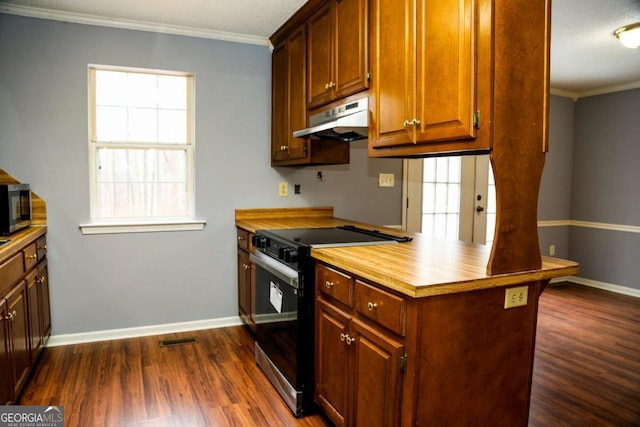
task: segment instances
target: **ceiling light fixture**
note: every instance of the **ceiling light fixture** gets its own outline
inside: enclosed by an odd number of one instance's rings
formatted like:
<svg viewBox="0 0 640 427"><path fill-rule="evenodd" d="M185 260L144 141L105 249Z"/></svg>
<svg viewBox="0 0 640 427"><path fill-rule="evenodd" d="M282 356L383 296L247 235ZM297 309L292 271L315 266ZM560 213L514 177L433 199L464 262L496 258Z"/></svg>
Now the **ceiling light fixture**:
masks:
<svg viewBox="0 0 640 427"><path fill-rule="evenodd" d="M618 28L613 34L618 38L622 45L628 48L640 48L640 23L633 24Z"/></svg>

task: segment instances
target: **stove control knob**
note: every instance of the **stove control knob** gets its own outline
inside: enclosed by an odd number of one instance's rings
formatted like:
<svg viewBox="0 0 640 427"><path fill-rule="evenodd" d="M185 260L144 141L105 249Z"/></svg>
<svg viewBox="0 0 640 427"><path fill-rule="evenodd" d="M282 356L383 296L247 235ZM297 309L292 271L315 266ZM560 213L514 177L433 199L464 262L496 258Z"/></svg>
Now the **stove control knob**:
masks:
<svg viewBox="0 0 640 427"><path fill-rule="evenodd" d="M288 263L297 261L297 258L298 252L296 248L282 248L280 249L279 258L284 261Z"/></svg>
<svg viewBox="0 0 640 427"><path fill-rule="evenodd" d="M253 236L253 245L257 248L265 248L269 247L270 243L270 241L268 237L262 236Z"/></svg>

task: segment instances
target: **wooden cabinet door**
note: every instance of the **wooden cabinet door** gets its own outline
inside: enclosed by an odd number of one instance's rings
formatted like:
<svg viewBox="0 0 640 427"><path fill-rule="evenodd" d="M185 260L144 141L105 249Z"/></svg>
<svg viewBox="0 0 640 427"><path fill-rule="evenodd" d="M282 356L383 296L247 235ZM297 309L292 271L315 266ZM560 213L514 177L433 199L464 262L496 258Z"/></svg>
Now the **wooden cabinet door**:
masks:
<svg viewBox="0 0 640 427"><path fill-rule="evenodd" d="M413 143L413 137L410 126L405 126L405 122L412 120L414 92L413 33L413 20L408 18L413 10L413 0L372 0L372 34L373 102L370 101L371 119L369 143L371 147L383 147Z"/></svg>
<svg viewBox="0 0 640 427"><path fill-rule="evenodd" d="M474 7L479 7L471 0L445 0L434 2L423 0L407 0L400 2L389 0L374 0L372 50L372 60L374 72L374 102L371 108L373 137L369 140L372 148L392 147L448 141L464 141L473 142L476 135L474 119L477 108L476 99L477 72L475 20L478 16ZM461 151L465 146L449 147L443 145L426 151ZM470 145L469 149L479 149Z"/></svg>
<svg viewBox="0 0 640 427"><path fill-rule="evenodd" d="M9 322L6 302L4 299L0 299L0 381L0 404L5 405L12 403L13 389L13 385L11 363L10 357L11 343L9 332Z"/></svg>
<svg viewBox="0 0 640 427"><path fill-rule="evenodd" d="M444 140L473 139L476 134L473 122L473 117L475 110L475 65L474 8L475 2L471 0L441 0L434 2L423 0L416 0L417 34L415 51L416 55L416 105L415 118L417 118L415 141L419 143Z"/></svg>
<svg viewBox="0 0 640 427"><path fill-rule="evenodd" d="M302 26L290 36L287 42L288 46L288 57L289 65L288 76L289 86L288 90L289 96L289 112L288 147L287 160L305 160L308 156L307 143L307 139L293 137L293 132L307 127L307 112L305 95L306 91L306 72L307 40L305 27Z"/></svg>
<svg viewBox="0 0 640 427"><path fill-rule="evenodd" d="M275 48L272 57L272 130L271 161L274 166L283 163L293 164L297 161L303 163L308 155L307 140L293 137L292 132L306 127L307 112L305 95L306 91L306 36L305 27L301 26L297 31L293 32L285 42Z"/></svg>
<svg viewBox="0 0 640 427"><path fill-rule="evenodd" d="M25 280L26 280L27 287L29 314L29 336L30 358L32 364L35 361L41 350L43 345L42 320L42 310L40 282L37 269L26 276Z"/></svg>
<svg viewBox="0 0 640 427"><path fill-rule="evenodd" d="M288 138L287 134L289 127L288 116L288 81L287 70L288 66L287 53L287 43L285 42L275 47L272 56L272 130L271 161L276 162L284 159L286 155L286 149L284 149L288 142Z"/></svg>
<svg viewBox="0 0 640 427"><path fill-rule="evenodd" d="M41 315L41 334L43 347L46 343L46 339L50 336L51 332L50 298L50 293L48 273L48 265L46 259L38 265L38 276L36 280L38 282L40 291Z"/></svg>
<svg viewBox="0 0 640 427"><path fill-rule="evenodd" d="M251 294L250 284L251 272L249 254L243 250L238 249L238 271L237 275L238 285L238 312L243 321L248 324L250 323L249 319Z"/></svg>
<svg viewBox="0 0 640 427"><path fill-rule="evenodd" d="M334 53L334 76L332 80L335 84L333 98L338 99L368 88L369 84L368 73L369 41L368 24L368 0L338 0L334 3L336 22Z"/></svg>
<svg viewBox="0 0 640 427"><path fill-rule="evenodd" d="M9 319L9 333L11 344L11 350L10 354L12 370L13 386L13 397L17 396L27 378L30 367L29 338L28 333L29 328L28 323L28 301L25 281L23 280L11 290L11 292L6 296L7 304L7 316Z"/></svg>
<svg viewBox="0 0 640 427"><path fill-rule="evenodd" d="M335 18L331 2L327 2L324 6L313 15L308 22L308 78L307 105L310 110L331 101L333 94L333 88L336 84L333 78L333 49Z"/></svg>
<svg viewBox="0 0 640 427"><path fill-rule="evenodd" d="M355 352L354 371L354 393L353 426L379 427L400 425L400 412L402 377L401 358L404 353L404 346L400 343L395 341L357 321L353 319L351 329L355 340L352 346Z"/></svg>
<svg viewBox="0 0 640 427"><path fill-rule="evenodd" d="M316 306L316 389L315 393L316 401L323 411L337 427L343 427L347 425L349 406L350 366L349 347L346 343L347 328L350 320L350 316L318 298Z"/></svg>

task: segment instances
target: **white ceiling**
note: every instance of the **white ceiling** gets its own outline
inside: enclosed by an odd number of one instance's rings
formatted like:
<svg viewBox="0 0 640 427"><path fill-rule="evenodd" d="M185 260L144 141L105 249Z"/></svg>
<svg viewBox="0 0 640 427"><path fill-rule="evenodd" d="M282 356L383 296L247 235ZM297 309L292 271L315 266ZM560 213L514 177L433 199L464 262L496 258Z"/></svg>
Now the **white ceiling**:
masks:
<svg viewBox="0 0 640 427"><path fill-rule="evenodd" d="M0 0L0 13L5 13L105 26L163 32L257 44L267 44L267 38L303 4L306 0ZM574 97L586 96L611 91L640 87L640 49L630 49L622 47L612 34L616 28L640 21L640 0L552 0L551 86L558 93Z"/></svg>

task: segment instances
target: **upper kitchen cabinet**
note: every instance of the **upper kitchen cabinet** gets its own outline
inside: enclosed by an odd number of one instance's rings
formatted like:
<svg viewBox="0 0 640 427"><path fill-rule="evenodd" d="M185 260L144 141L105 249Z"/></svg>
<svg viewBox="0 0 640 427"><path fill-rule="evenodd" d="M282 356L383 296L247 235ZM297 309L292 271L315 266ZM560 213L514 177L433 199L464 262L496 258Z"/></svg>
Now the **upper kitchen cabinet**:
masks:
<svg viewBox="0 0 640 427"><path fill-rule="evenodd" d="M491 2L487 0L440 0L434 3L423 0L372 0L372 59L373 75L369 153L371 157L406 156L438 152L487 151L491 148L489 125L491 121Z"/></svg>
<svg viewBox="0 0 640 427"><path fill-rule="evenodd" d="M305 73L306 65L306 31L304 26L300 26L275 48L272 55L272 142L271 153L272 165L300 162L304 162L307 156L307 140L293 137L293 131L306 127Z"/></svg>
<svg viewBox="0 0 640 427"><path fill-rule="evenodd" d="M314 13L308 22L308 65L307 72L308 80L307 105L310 110L366 89L369 87L368 72L368 0L330 0Z"/></svg>
<svg viewBox="0 0 640 427"><path fill-rule="evenodd" d="M272 56L272 123L271 166L296 166L330 164L349 164L349 145L339 141L319 141L293 137L293 132L307 127L307 53L307 20L323 3L314 0L309 2L275 33L270 40L275 47Z"/></svg>

